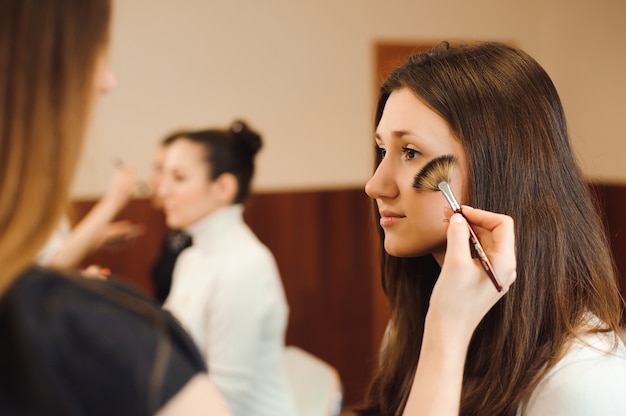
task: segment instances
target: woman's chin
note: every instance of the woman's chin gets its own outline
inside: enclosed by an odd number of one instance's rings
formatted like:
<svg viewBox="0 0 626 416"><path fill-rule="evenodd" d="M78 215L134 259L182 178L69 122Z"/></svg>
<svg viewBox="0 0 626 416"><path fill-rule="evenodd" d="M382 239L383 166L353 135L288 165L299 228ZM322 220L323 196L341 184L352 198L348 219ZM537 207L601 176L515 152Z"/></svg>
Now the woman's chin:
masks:
<svg viewBox="0 0 626 416"><path fill-rule="evenodd" d="M184 227L181 223L181 222L173 218L167 217L166 220L166 224L168 228L173 229L183 229Z"/></svg>
<svg viewBox="0 0 626 416"><path fill-rule="evenodd" d="M385 241L385 252L389 255L396 257L400 257L404 258L415 257L423 255L428 253L422 253L418 251L412 250L406 247L399 246L394 244L388 244Z"/></svg>
<svg viewBox="0 0 626 416"><path fill-rule="evenodd" d="M406 258L410 258L419 257L427 255L433 255L440 252L445 253L445 243L441 246L435 247L430 246L426 247L419 248L405 244L399 244L393 241L385 240L384 247L386 253L390 255L395 257Z"/></svg>

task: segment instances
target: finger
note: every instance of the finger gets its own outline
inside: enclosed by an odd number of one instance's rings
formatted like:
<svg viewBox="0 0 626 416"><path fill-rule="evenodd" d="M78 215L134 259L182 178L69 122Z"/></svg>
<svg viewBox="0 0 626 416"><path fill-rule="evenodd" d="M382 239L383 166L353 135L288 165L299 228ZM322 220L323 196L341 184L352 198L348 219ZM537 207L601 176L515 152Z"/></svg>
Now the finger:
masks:
<svg viewBox="0 0 626 416"><path fill-rule="evenodd" d="M461 214L455 213L450 218L447 233L447 240L446 259L462 259L471 257L469 243L468 244L469 236L469 231L467 222Z"/></svg>
<svg viewBox="0 0 626 416"><path fill-rule="evenodd" d="M105 279L112 274L109 268L102 268L96 265L91 265L81 271L81 274L85 277L99 279Z"/></svg>
<svg viewBox="0 0 626 416"><path fill-rule="evenodd" d="M472 226L475 232L482 234L484 229L491 234L490 238L496 245L493 249L498 249L502 247L509 247L513 246L514 240L514 222L512 218L503 214L498 214L466 206L463 206L463 213Z"/></svg>
<svg viewBox="0 0 626 416"><path fill-rule="evenodd" d="M511 218L503 214L499 214L463 205L462 208L463 214L469 223L473 225L479 226L489 231L493 231L496 227L502 226L503 222L506 222Z"/></svg>
<svg viewBox="0 0 626 416"><path fill-rule="evenodd" d="M516 267L515 244L515 228L513 219L506 215L493 213L469 207L463 207L463 212L471 223L474 230L479 236L487 254L495 268L503 286L508 287L515 279L516 275L515 271ZM485 242L489 245L485 248Z"/></svg>

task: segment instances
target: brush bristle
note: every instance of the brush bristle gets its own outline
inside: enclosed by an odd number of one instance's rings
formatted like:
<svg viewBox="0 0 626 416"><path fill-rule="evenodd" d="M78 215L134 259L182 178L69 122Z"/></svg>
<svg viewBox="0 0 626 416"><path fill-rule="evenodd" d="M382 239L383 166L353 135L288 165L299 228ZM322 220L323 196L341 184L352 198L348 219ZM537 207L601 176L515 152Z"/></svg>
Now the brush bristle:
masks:
<svg viewBox="0 0 626 416"><path fill-rule="evenodd" d="M424 166L420 172L415 177L413 187L418 191L438 191L440 190L438 186L441 181L450 182L456 161L455 157L452 155L445 155L434 159Z"/></svg>

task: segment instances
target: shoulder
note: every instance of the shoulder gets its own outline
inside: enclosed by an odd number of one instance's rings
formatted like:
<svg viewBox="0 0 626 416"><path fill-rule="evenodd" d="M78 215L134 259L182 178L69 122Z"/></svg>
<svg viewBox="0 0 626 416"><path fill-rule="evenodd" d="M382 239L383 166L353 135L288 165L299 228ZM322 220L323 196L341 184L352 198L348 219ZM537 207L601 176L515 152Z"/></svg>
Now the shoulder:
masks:
<svg viewBox="0 0 626 416"><path fill-rule="evenodd" d="M41 392L43 402L48 401L46 389L53 385L57 396L70 403L90 408L99 406L116 414L142 414L154 387L158 386L159 403L163 404L171 397L196 373L205 371L203 361L190 340L169 314L163 311L147 298L130 288L118 283L74 277L43 269L32 269L23 274L3 297L0 303L0 337L12 339L13 343L6 345L0 358L1 373L10 378L17 374L34 398ZM97 391L108 391L107 396L117 399L105 401ZM152 379L156 368L161 370L155 385Z"/></svg>
<svg viewBox="0 0 626 416"><path fill-rule="evenodd" d="M591 334L574 341L564 356L548 373L533 393L529 401L525 415L538 415L542 414L561 415L576 415L618 414L626 409L626 349L615 333L605 333Z"/></svg>
<svg viewBox="0 0 626 416"><path fill-rule="evenodd" d="M87 332L92 342L107 337L111 341L135 341L139 344L152 344L166 334L177 341L181 332L174 318L167 312L161 309L154 300L122 282L111 279L107 280L85 278L79 275L70 275L46 269L34 268L25 272L2 299L0 306L1 316L11 315L16 321L28 324L20 329L24 336L36 338L54 338L55 333L62 333L71 340L74 336L77 343Z"/></svg>
<svg viewBox="0 0 626 416"><path fill-rule="evenodd" d="M34 320L40 320L42 325L63 325L63 321L57 321L59 316L63 315L67 317L75 315L76 319L127 317L134 323L146 322L152 324L156 303L147 296L120 281L113 279L102 280L85 278L79 275L73 275L42 268L32 268L19 277L3 299L2 308L13 307L11 312L23 318ZM22 309L27 304L27 310Z"/></svg>
<svg viewBox="0 0 626 416"><path fill-rule="evenodd" d="M231 271L249 272L251 271L276 273L276 262L273 254L269 248L261 241L247 225L242 223L228 241L222 247L220 251L220 257Z"/></svg>
<svg viewBox="0 0 626 416"><path fill-rule="evenodd" d="M237 255L233 255L228 263L224 265L222 277L239 286L245 284L251 289L260 290L263 288L274 288L277 283L281 281L278 267L272 254L266 247L259 244L255 246L251 246L246 250L241 252Z"/></svg>

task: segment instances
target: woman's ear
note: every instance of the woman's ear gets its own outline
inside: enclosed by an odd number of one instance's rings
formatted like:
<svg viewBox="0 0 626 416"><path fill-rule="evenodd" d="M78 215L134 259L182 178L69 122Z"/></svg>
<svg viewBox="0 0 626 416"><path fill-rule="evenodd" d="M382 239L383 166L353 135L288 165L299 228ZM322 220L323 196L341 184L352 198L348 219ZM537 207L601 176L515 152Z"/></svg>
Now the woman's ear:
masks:
<svg viewBox="0 0 626 416"><path fill-rule="evenodd" d="M238 183L237 179L234 174L228 173L222 173L214 182L217 190L220 201L225 206L231 205L234 203L235 199L238 189Z"/></svg>

